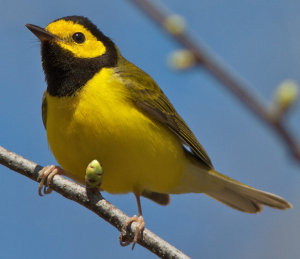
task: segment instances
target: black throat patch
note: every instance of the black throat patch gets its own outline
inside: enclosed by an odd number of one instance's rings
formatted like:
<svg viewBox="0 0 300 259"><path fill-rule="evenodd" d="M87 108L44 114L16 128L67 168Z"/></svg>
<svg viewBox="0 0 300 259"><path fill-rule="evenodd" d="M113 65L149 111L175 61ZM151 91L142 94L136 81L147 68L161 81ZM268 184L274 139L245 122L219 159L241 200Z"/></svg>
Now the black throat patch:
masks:
<svg viewBox="0 0 300 259"><path fill-rule="evenodd" d="M47 84L47 91L50 95L59 97L70 96L74 95L79 90L98 72L104 67L112 67L116 66L118 59L117 49L112 41L98 30L96 26L92 24L92 34L96 33L98 39L102 41L106 48L106 52L101 56L93 58L80 58L74 57L73 53L60 47L57 43L53 42L44 41L41 45L42 64ZM73 17L66 17L66 20L72 20L78 17L71 16ZM85 18L81 17L85 22L90 21ZM91 27L90 23L89 26L84 27Z"/></svg>

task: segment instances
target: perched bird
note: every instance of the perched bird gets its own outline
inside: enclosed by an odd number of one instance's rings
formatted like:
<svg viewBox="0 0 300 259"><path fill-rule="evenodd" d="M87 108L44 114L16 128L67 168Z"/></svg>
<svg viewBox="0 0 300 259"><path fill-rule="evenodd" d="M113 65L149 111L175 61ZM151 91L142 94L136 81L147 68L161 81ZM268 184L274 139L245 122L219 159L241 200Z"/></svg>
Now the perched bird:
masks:
<svg viewBox="0 0 300 259"><path fill-rule="evenodd" d="M42 109L43 122L47 132L48 143L57 161L65 171L53 166L44 172L44 179L49 173L53 175L58 172L69 176L79 183L84 183L86 167L92 160L97 159L101 164L105 173L102 180L101 188L109 193L118 194L134 193L137 200L139 217L134 216L129 222L137 221L136 242L144 225L140 201L140 195L162 205L167 205L170 201L170 194L195 193L203 193L235 209L249 213L257 213L263 210L263 205L284 210L292 207L290 203L279 196L252 188L215 171L208 155L195 136L156 83L149 75L125 59L111 39L107 37L88 19L80 16L67 16L51 22L45 29L28 23L27 28L37 36L41 42L42 64L47 84L47 88L43 96Z"/></svg>

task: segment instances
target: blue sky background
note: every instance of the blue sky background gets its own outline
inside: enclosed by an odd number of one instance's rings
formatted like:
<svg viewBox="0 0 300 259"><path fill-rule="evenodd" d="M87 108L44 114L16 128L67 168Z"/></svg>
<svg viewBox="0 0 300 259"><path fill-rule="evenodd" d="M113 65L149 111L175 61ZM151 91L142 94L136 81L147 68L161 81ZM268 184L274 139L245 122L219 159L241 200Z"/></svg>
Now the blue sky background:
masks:
<svg viewBox="0 0 300 259"><path fill-rule="evenodd" d="M124 56L150 74L157 82L208 152L217 170L248 185L280 195L293 204L294 208L286 212L266 208L262 214L248 215L229 208L204 195L192 194L173 196L170 206L162 207L143 198L142 204L146 227L193 258L299 258L300 219L300 167L290 157L285 147L276 135L221 86L219 82L204 70L198 68L183 72L174 71L167 66L167 55L180 47L175 43L138 9L128 1L122 0L73 1L2 0L0 4L0 74L1 78L0 97L0 145L44 166L56 162L48 148L40 110L42 94L46 87L41 66L39 44L35 37L24 25L30 23L44 27L53 20L68 15L84 15L91 19L104 33L115 41ZM246 1L230 0L226 1L206 0L183 1L177 0L163 0L173 11L184 16L190 28L225 62L252 85L250 90L260 95L267 103L271 100L275 87L284 80L292 79L300 83L300 1L284 0L273 1L263 0ZM0 165L1 180L0 185L0 242L1 258L157 258L152 253L137 245L133 253L129 247L120 247L118 240L119 232L91 212L55 193L41 198L37 194L38 184ZM137 213L134 195L111 195L104 193L105 198L130 216ZM299 104L289 116L288 124L295 135L300 139L299 129L300 109Z"/></svg>

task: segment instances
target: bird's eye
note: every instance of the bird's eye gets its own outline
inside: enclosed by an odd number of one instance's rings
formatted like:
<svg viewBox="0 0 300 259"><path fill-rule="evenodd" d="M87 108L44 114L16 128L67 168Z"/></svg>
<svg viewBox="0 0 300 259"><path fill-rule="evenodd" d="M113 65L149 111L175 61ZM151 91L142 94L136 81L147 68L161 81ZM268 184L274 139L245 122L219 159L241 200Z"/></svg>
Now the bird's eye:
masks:
<svg viewBox="0 0 300 259"><path fill-rule="evenodd" d="M85 37L83 33L79 32L77 32L73 34L72 37L72 38L75 42L80 44L84 42L85 41Z"/></svg>

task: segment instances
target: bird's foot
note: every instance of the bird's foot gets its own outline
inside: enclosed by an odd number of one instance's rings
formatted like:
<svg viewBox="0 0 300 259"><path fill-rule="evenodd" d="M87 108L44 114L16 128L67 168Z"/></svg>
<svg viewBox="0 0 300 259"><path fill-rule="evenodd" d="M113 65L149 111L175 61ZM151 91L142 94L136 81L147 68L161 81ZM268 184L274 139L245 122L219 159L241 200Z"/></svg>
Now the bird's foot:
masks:
<svg viewBox="0 0 300 259"><path fill-rule="evenodd" d="M52 166L47 166L42 169L37 179L38 181L40 180L38 191L39 195L42 196L43 196L42 191L44 184L45 183L44 192L45 195L49 194L53 191L52 190L49 186L49 184L53 178L56 174L63 174L64 170L61 168L57 166L51 165ZM46 181L46 184L45 182Z"/></svg>
<svg viewBox="0 0 300 259"><path fill-rule="evenodd" d="M136 242L137 244L138 239L142 233L142 230L143 232L145 226L145 222L142 215L138 217L135 215L127 221L122 228L122 230L126 230L126 229L132 222L136 222L136 228L134 237L133 241L132 250L134 249ZM126 246L130 244L132 242L122 234L124 233L122 231L119 238L120 242L121 247L122 246Z"/></svg>

